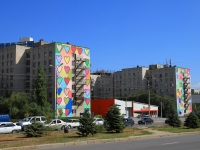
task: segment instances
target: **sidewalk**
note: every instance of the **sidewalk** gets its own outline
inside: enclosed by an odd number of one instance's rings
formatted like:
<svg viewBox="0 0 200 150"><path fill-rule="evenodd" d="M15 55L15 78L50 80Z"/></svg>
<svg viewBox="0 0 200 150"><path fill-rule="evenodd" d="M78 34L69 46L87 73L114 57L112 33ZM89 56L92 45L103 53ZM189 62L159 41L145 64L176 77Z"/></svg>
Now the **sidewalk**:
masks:
<svg viewBox="0 0 200 150"><path fill-rule="evenodd" d="M137 140L155 138L165 137L172 136L177 136L193 134L200 134L200 130L199 132L193 132L177 133L173 133L162 131L152 130L154 129L149 128L145 127L147 128L141 128L144 130L153 133L149 135L133 136L128 137L124 138L105 139L101 139L91 140L75 142L57 143L52 144L34 145L29 146L17 147L6 148L0 149L1 150L13 150L36 149L46 149L55 148L64 147L80 145L95 144L111 143L118 142L125 142Z"/></svg>

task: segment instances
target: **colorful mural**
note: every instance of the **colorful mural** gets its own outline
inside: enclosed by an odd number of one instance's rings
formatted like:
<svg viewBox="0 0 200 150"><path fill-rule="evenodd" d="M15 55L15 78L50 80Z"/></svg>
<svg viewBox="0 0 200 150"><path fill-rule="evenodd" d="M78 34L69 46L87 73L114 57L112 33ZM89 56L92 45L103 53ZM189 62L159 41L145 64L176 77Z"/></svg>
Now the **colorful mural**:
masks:
<svg viewBox="0 0 200 150"><path fill-rule="evenodd" d="M186 68L176 68L176 90L177 106L177 111L179 116L184 116L182 115L187 114L191 112L192 110L192 102L191 97L190 80L190 69ZM186 78L187 78L187 80L183 79Z"/></svg>
<svg viewBox="0 0 200 150"><path fill-rule="evenodd" d="M57 95L57 101L55 97L55 102L57 106L55 109L57 108L57 110L56 111L59 117L72 117L72 104L73 100L72 93L72 62L73 54L75 54L85 59L84 66L85 67L84 74L85 75L84 79L85 83L84 88L84 109L89 109L90 111L90 50L87 48L83 48L83 47L66 44L60 43L55 43L55 72L56 76L55 81L57 84L55 88L55 92Z"/></svg>

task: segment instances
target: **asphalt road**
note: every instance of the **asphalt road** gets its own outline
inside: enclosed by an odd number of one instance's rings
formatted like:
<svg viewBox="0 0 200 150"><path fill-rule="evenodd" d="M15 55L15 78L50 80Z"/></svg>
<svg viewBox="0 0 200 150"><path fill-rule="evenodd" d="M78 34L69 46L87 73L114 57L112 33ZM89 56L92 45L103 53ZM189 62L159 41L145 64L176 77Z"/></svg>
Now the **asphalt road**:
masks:
<svg viewBox="0 0 200 150"><path fill-rule="evenodd" d="M200 140L200 135L185 135L183 136L178 136L166 137L150 139L140 140L136 140L128 142L118 142L112 143L96 144L75 146L71 146L59 148L53 148L48 150L80 150L78 149L83 150L198 150L200 149L200 145L199 138Z"/></svg>

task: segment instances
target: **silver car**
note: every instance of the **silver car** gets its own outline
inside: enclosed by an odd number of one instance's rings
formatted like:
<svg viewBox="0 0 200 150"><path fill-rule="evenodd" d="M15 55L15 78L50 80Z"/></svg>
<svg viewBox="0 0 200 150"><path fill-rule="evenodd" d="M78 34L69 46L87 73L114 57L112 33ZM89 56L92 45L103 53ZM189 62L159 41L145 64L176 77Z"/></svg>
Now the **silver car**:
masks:
<svg viewBox="0 0 200 150"><path fill-rule="evenodd" d="M0 133L15 133L21 131L21 126L19 126L11 122L8 123L2 124L1 123L0 129Z"/></svg>

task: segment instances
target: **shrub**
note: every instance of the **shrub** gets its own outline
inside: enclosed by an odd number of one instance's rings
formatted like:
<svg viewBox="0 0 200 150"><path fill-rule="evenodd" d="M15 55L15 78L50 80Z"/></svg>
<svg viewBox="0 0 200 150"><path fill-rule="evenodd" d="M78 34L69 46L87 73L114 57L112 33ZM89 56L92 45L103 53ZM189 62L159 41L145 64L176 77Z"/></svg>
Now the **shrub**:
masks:
<svg viewBox="0 0 200 150"><path fill-rule="evenodd" d="M102 115L99 114L99 115L94 116L94 118L102 118Z"/></svg>
<svg viewBox="0 0 200 150"><path fill-rule="evenodd" d="M26 137L39 137L43 136L45 132L45 128L43 124L39 122L35 122L37 123L32 123L32 124L27 126L25 132Z"/></svg>
<svg viewBox="0 0 200 150"><path fill-rule="evenodd" d="M104 132L105 130L104 125L96 125L97 132L100 133Z"/></svg>
<svg viewBox="0 0 200 150"><path fill-rule="evenodd" d="M79 121L80 121L80 126L78 128L79 133L78 131L77 133L78 135L86 137L87 136L90 134L92 134L92 136L97 133L97 129L95 123L93 123L94 121L94 119L91 115L87 109L83 114L83 116L81 117Z"/></svg>
<svg viewBox="0 0 200 150"><path fill-rule="evenodd" d="M115 105L113 105L109 110L106 115L105 119L104 120L104 125L105 129L109 132L110 131L114 131L118 133L122 132L125 128L125 126L123 124L122 119L119 108Z"/></svg>
<svg viewBox="0 0 200 150"><path fill-rule="evenodd" d="M187 117L184 123L185 126L189 128L198 128L199 126L199 120L197 116L192 112L187 116Z"/></svg>

